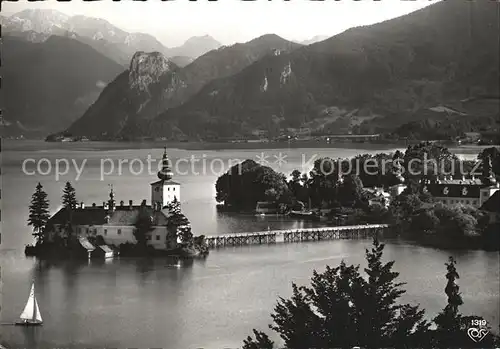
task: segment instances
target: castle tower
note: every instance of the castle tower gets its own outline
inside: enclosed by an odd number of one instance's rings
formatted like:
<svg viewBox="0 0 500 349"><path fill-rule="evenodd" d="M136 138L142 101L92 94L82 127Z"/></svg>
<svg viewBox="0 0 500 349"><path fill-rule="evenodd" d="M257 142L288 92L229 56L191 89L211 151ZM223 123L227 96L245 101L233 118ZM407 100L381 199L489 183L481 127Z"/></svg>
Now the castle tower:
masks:
<svg viewBox="0 0 500 349"><path fill-rule="evenodd" d="M157 174L159 180L151 184L151 206L156 210L160 210L162 209L175 199L180 202L180 184L172 180L173 174L170 167L170 162L167 155L166 146L164 152L162 159L162 165L161 169Z"/></svg>

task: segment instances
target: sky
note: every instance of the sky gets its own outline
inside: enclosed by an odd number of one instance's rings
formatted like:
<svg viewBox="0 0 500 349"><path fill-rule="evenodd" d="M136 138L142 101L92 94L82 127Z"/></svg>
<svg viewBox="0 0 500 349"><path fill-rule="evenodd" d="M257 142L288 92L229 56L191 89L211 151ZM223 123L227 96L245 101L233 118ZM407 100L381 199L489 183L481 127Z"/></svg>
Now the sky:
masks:
<svg viewBox="0 0 500 349"><path fill-rule="evenodd" d="M9 15L29 8L54 9L69 15L83 15L91 17L103 18L119 28L131 32L144 32L152 35L169 47L180 45L191 36L210 35L223 44L230 45L236 42L245 42L262 35L273 33L289 40L299 41L306 40L318 35L330 37L353 27L372 24L403 15L437 2L439 0L383 0L377 1L331 0L319 1L297 0L258 0L254 1L226 0L211 1L205 0L192 1L186 0L176 0L165 2L158 0L141 1L123 0L119 2L108 0L89 2L78 0L65 3L54 0L31 2L23 0L16 2L2 2L2 15Z"/></svg>

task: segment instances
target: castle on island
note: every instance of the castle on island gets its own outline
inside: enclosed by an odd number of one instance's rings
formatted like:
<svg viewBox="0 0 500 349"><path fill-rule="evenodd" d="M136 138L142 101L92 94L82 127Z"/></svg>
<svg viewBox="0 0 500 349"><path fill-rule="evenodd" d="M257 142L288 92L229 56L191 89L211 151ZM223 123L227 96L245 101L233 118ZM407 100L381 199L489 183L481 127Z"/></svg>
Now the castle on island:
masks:
<svg viewBox="0 0 500 349"><path fill-rule="evenodd" d="M173 249L177 247L178 241L176 234L169 231L168 226L170 213L167 206L175 200L180 202L180 183L173 181L173 176L165 148L162 160L162 168L157 174L159 180L151 183L151 200L149 206L144 199L140 205L135 204L130 199L127 204L123 201L116 205L115 195L111 186L109 199L100 205L93 203L90 207L81 202L77 208L70 210L62 208L50 218L46 226L46 237L50 242L55 236L68 237L67 226L71 222L72 233L81 239L102 236L106 244L118 246L124 243L136 243L135 233L138 220L141 215L150 218L150 229L146 234L147 244L157 249Z"/></svg>

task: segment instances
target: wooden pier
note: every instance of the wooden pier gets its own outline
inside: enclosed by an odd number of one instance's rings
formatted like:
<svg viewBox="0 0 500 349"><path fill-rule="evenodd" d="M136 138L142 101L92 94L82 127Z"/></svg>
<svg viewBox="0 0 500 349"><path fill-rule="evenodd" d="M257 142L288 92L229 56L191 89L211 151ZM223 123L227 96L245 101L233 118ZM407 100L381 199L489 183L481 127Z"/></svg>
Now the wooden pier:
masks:
<svg viewBox="0 0 500 349"><path fill-rule="evenodd" d="M386 224L373 224L369 225L341 226L296 229L290 230L272 230L256 232L251 232L230 234L226 234L210 236L205 236L205 240L209 248L214 248L260 244L288 243L299 242L312 241L359 238L365 238L377 235L387 229L390 226Z"/></svg>

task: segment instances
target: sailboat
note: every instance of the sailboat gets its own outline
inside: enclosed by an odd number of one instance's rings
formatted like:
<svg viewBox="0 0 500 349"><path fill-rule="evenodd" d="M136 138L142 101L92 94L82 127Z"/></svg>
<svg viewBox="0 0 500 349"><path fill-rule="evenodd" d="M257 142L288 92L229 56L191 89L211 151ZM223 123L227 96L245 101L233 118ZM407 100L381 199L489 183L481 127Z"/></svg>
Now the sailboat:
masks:
<svg viewBox="0 0 500 349"><path fill-rule="evenodd" d="M29 326L40 326L43 322L35 295L35 288L33 282L30 293L29 298L23 311L20 316L20 319L23 321L16 322L16 325Z"/></svg>

